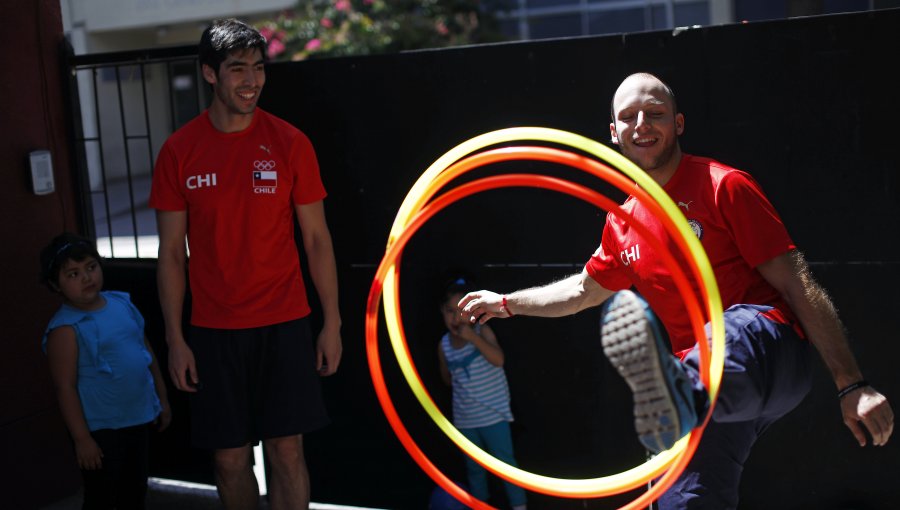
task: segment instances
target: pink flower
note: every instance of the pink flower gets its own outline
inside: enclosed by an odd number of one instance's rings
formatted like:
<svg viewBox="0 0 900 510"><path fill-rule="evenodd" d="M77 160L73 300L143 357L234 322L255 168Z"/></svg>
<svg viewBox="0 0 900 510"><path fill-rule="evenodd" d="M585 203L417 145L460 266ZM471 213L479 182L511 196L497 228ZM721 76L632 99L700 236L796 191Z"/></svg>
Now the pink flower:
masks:
<svg viewBox="0 0 900 510"><path fill-rule="evenodd" d="M267 50L267 54L269 58L274 58L285 51L285 46L281 40L277 39L274 39L269 42Z"/></svg>
<svg viewBox="0 0 900 510"><path fill-rule="evenodd" d="M267 26L265 26L260 29L259 28L259 33L268 41L270 41L274 32L273 29Z"/></svg>
<svg viewBox="0 0 900 510"><path fill-rule="evenodd" d="M449 34L449 30L446 25L443 21L438 21L435 25L436 30L440 35L445 36Z"/></svg>
<svg viewBox="0 0 900 510"><path fill-rule="evenodd" d="M351 10L351 4L349 0L339 0L335 2L335 8L339 11L346 12L350 10Z"/></svg>
<svg viewBox="0 0 900 510"><path fill-rule="evenodd" d="M332 20L328 18L322 18L320 22L321 27L330 28L334 25L333 24Z"/></svg>
<svg viewBox="0 0 900 510"><path fill-rule="evenodd" d="M315 38L310 40L309 40L305 46L305 50L310 51L314 51L321 47L321 42L319 39Z"/></svg>

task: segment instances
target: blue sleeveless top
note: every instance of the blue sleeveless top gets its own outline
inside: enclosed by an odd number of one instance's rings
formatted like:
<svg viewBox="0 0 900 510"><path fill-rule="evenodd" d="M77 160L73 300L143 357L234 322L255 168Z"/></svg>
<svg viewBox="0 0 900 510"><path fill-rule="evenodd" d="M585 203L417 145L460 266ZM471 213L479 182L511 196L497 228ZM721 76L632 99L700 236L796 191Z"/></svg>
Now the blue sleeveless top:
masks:
<svg viewBox="0 0 900 510"><path fill-rule="evenodd" d="M149 367L152 358L144 343L144 319L131 302L128 293L104 290L100 295L106 299L106 305L98 310L86 311L64 304L52 318L43 335L42 348L46 353L47 335L54 329L70 325L75 331L78 347L78 376L77 387L83 410L89 430L116 429L147 423L155 419L161 408Z"/></svg>
<svg viewBox="0 0 900 510"><path fill-rule="evenodd" d="M504 369L489 363L473 344L468 343L460 349L455 349L450 342L450 334L446 333L442 339L441 344L451 376L452 390L453 424L459 429L483 427L504 421L511 422L513 418L510 407L510 397Z"/></svg>

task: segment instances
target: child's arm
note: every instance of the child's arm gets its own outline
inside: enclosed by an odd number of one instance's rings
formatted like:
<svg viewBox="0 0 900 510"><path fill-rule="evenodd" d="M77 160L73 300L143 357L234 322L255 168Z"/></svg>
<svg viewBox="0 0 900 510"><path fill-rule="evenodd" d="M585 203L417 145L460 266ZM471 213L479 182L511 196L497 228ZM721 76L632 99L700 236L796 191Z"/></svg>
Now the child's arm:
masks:
<svg viewBox="0 0 900 510"><path fill-rule="evenodd" d="M78 345L74 329L70 326L62 326L51 331L48 335L46 347L50 371L54 384L62 416L74 442L79 467L86 470L101 469L103 453L91 435L85 419L77 387L78 365Z"/></svg>
<svg viewBox="0 0 900 510"><path fill-rule="evenodd" d="M502 367L505 360L503 351L498 342L496 337L491 328L486 325L482 325L480 329L480 333L476 333L474 329L471 325L465 323L458 329L458 335L465 340L471 343L478 349L488 362L498 367Z"/></svg>
<svg viewBox="0 0 900 510"><path fill-rule="evenodd" d="M155 389L161 405L161 411L155 422L159 431L165 430L170 424L172 417L171 408L167 396L167 389L159 367L157 359L148 339L144 336L144 341L146 348L151 355L152 361L149 368L153 378Z"/></svg>
<svg viewBox="0 0 900 510"><path fill-rule="evenodd" d="M438 348L439 362L441 376L446 385L451 386L451 375L447 364L446 357L439 342Z"/></svg>

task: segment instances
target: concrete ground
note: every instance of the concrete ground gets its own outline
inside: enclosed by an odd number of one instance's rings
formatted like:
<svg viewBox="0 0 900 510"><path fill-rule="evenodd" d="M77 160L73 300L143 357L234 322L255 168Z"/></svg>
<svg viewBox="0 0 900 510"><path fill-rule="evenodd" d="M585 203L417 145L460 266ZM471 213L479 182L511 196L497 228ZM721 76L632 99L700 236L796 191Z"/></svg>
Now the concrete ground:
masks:
<svg viewBox="0 0 900 510"><path fill-rule="evenodd" d="M213 487L198 486L194 487L190 486L182 487L152 478L149 483L146 510L218 510L222 508L221 504ZM49 506L44 507L40 510L81 510L82 496L81 491L68 498ZM260 510L269 508L264 502L260 505Z"/></svg>
<svg viewBox="0 0 900 510"><path fill-rule="evenodd" d="M221 510L222 506L219 501L214 487L200 484L189 484L167 480L151 478L149 482L146 510ZM81 510L82 496L80 492L71 497L40 509L41 510ZM310 510L379 510L356 507L318 503L310 503ZM269 506L263 497L258 510L267 510Z"/></svg>

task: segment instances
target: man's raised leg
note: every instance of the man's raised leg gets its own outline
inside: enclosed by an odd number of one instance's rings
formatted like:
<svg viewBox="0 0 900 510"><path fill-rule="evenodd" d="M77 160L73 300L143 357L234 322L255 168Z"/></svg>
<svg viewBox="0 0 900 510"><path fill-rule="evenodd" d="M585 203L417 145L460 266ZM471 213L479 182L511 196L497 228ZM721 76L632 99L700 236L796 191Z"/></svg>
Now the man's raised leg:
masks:
<svg viewBox="0 0 900 510"><path fill-rule="evenodd" d="M671 353L661 324L645 301L633 292L626 290L615 293L604 305L601 330L604 353L632 390L634 402L635 425L640 441L650 452L657 453L669 449L698 423L693 384L681 364Z"/></svg>

